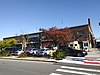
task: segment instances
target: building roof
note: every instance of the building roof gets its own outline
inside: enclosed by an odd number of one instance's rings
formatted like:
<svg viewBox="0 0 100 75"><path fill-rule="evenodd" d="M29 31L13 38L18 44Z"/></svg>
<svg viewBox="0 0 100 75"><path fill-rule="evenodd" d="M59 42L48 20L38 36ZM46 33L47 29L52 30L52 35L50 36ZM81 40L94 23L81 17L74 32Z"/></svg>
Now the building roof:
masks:
<svg viewBox="0 0 100 75"><path fill-rule="evenodd" d="M90 24L83 24L85 25L80 25L71 27L67 27L71 29L82 27L88 26Z"/></svg>
<svg viewBox="0 0 100 75"><path fill-rule="evenodd" d="M40 33L42 32L37 32L35 33L26 34L22 34L15 36L14 36L3 38L3 40L6 39L19 37L21 35L27 36L28 35L35 35Z"/></svg>

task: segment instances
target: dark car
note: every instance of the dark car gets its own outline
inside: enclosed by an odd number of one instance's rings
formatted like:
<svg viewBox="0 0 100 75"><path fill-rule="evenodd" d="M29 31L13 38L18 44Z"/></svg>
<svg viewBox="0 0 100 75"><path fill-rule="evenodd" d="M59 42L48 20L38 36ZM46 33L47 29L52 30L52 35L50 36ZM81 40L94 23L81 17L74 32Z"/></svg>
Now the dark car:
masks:
<svg viewBox="0 0 100 75"><path fill-rule="evenodd" d="M10 47L12 48L7 48L7 49L11 55L15 55L15 54L17 50L16 48Z"/></svg>
<svg viewBox="0 0 100 75"><path fill-rule="evenodd" d="M68 56L74 56L83 57L87 55L87 52L84 50L79 50L69 47L68 47L62 46L64 47L59 47L60 50L65 51L68 53Z"/></svg>

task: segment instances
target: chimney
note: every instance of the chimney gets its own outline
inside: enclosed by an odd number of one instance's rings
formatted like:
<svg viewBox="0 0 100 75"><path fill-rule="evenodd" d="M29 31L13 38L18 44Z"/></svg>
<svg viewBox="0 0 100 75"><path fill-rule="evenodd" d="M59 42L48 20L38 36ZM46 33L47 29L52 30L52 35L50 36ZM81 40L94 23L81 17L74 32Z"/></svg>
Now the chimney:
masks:
<svg viewBox="0 0 100 75"><path fill-rule="evenodd" d="M88 18L88 25L91 31L89 32L92 32L92 28L90 20L90 18Z"/></svg>
<svg viewBox="0 0 100 75"><path fill-rule="evenodd" d="M88 24L91 25L90 18L88 18Z"/></svg>

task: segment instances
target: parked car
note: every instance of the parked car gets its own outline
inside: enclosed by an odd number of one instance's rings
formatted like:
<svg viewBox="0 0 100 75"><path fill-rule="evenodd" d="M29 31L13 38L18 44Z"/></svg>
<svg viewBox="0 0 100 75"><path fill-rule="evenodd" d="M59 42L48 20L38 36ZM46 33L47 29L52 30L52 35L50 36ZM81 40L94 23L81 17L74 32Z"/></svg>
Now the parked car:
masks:
<svg viewBox="0 0 100 75"><path fill-rule="evenodd" d="M16 53L15 51L16 55L19 55L24 52L24 51L20 49L21 50L17 50Z"/></svg>
<svg viewBox="0 0 100 75"><path fill-rule="evenodd" d="M58 48L60 49L67 52L69 56L75 56L82 57L83 55L83 57L87 55L87 51L83 50L79 50L69 47L63 46Z"/></svg>
<svg viewBox="0 0 100 75"><path fill-rule="evenodd" d="M36 53L38 50L38 48L31 48L28 50L26 51L33 55L36 55Z"/></svg>
<svg viewBox="0 0 100 75"><path fill-rule="evenodd" d="M13 52L14 54L16 50L13 48L8 48L10 54L13 55Z"/></svg>
<svg viewBox="0 0 100 75"><path fill-rule="evenodd" d="M11 55L16 55L16 53L17 49L12 47L10 48L6 48L9 52Z"/></svg>
<svg viewBox="0 0 100 75"><path fill-rule="evenodd" d="M24 51L20 49L16 51L12 54L15 55L19 55L24 52Z"/></svg>
<svg viewBox="0 0 100 75"><path fill-rule="evenodd" d="M44 51L46 50L44 49L38 49L36 52L36 56L44 56L45 55Z"/></svg>
<svg viewBox="0 0 100 75"><path fill-rule="evenodd" d="M48 49L44 49L44 54L45 56L50 54L51 50L52 49L46 48Z"/></svg>
<svg viewBox="0 0 100 75"><path fill-rule="evenodd" d="M100 48L100 44L98 44L97 43L96 48Z"/></svg>

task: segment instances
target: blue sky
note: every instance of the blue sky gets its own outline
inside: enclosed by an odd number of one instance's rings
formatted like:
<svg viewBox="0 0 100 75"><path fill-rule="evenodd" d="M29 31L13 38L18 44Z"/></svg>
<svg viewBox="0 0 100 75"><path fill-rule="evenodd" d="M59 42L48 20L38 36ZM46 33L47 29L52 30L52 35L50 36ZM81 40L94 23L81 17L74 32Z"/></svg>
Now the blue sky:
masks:
<svg viewBox="0 0 100 75"><path fill-rule="evenodd" d="M87 19L90 17L93 30L94 36L98 38L99 36L100 38L100 26L98 24L100 21L100 0L0 0L0 39L4 38L5 37L13 36L23 34L36 32L40 29L38 28L49 28L55 26L59 28L64 27L70 27L80 25L87 24ZM63 24L62 22L63 19Z"/></svg>

